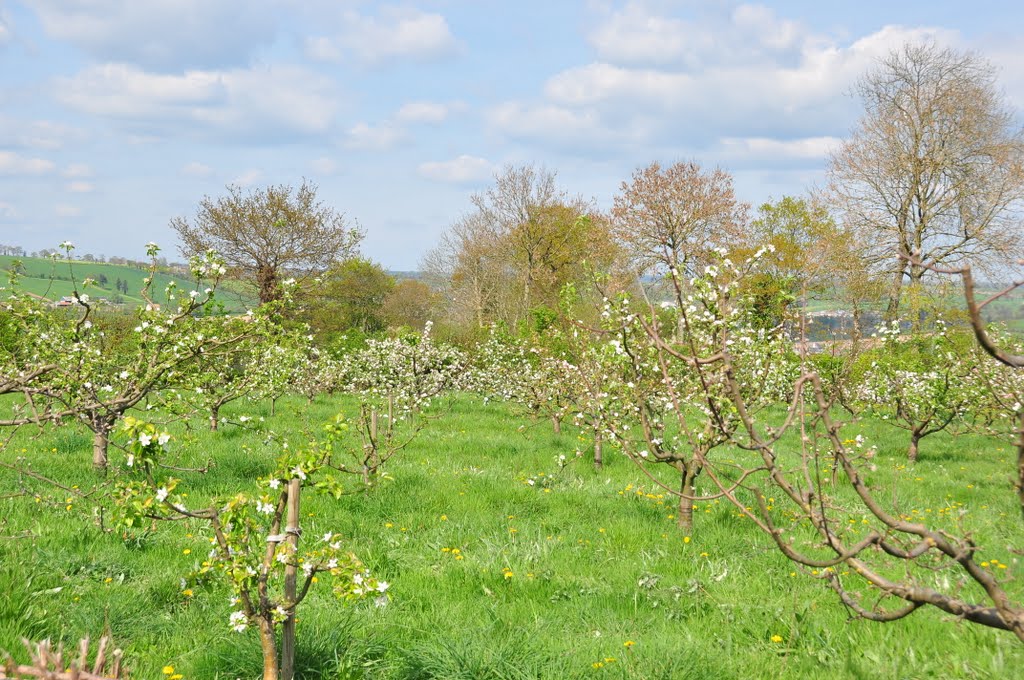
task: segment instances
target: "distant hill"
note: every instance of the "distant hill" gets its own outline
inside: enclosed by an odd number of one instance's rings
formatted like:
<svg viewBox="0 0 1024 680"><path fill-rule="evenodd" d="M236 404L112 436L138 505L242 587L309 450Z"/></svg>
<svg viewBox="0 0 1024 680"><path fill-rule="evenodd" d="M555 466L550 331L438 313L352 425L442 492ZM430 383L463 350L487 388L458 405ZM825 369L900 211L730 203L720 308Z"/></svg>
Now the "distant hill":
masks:
<svg viewBox="0 0 1024 680"><path fill-rule="evenodd" d="M129 309L145 303L141 295L145 279L150 271L135 266L83 261L53 260L49 258L0 256L0 285L7 285L6 278L14 260L21 262L23 272L19 280L19 288L29 293L54 301L72 294L75 288L73 281L78 283L78 291L90 294L91 298L105 298L113 303L119 299ZM157 272L150 290L153 301L164 302L164 289L172 281L181 289L187 291L196 288L196 282L180 275ZM250 303L228 289L218 294L228 311L239 311L245 309ZM86 277L95 280L96 284L84 290L81 283ZM119 292L116 285L119 280L126 286Z"/></svg>

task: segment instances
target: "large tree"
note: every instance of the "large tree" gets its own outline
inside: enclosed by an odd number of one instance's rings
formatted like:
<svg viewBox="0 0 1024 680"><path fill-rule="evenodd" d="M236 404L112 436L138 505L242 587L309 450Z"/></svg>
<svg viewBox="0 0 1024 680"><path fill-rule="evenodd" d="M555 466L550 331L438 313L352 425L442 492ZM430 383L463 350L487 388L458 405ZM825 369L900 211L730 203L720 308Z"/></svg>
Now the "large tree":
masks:
<svg viewBox="0 0 1024 680"><path fill-rule="evenodd" d="M355 329L363 333L374 333L382 330L387 326L382 307L395 286L395 280L382 266L365 258L354 257L334 267L318 279L317 290L309 296L307 303L311 325L320 333L335 333Z"/></svg>
<svg viewBox="0 0 1024 680"><path fill-rule="evenodd" d="M977 55L929 43L906 45L892 52L857 83L856 90L866 110L852 136L830 157L830 197L848 225L863 234L859 240L891 282L887 315L896 316L904 283L918 284L928 269L909 260L916 254L923 264L953 265L964 263L987 266L1021 255L1022 249L1020 220L1024 188L1024 138L1004 95L998 90L993 66Z"/></svg>
<svg viewBox="0 0 1024 680"><path fill-rule="evenodd" d="M731 175L720 169L705 171L696 162L678 163L665 168L656 162L635 172L630 183L623 182L613 207L614 233L629 251L636 266L645 271L675 269L688 274L697 273L715 247L725 247L737 244L747 219L748 206L735 198Z"/></svg>
<svg viewBox="0 0 1024 680"><path fill-rule="evenodd" d="M216 199L204 197L192 222L179 216L170 223L182 241L182 252L186 257L212 249L222 256L236 277L254 286L262 304L277 299L281 296L281 282L289 277L301 282L321 273L353 255L363 235L359 229L351 226L344 216L317 199L317 186L304 180L297 189L286 185L271 186L247 192L236 186L228 186L228 195Z"/></svg>
<svg viewBox="0 0 1024 680"><path fill-rule="evenodd" d="M494 321L504 321L511 327L521 327L537 310L558 308L560 291L566 284L583 282L589 270L606 270L611 268L617 253L609 233L608 223L582 198L570 196L556 187L554 174L543 169L508 166L496 177L493 187L472 197L474 210L456 222L442 238L441 243L425 258L424 267L445 290L453 320L483 328Z"/></svg>

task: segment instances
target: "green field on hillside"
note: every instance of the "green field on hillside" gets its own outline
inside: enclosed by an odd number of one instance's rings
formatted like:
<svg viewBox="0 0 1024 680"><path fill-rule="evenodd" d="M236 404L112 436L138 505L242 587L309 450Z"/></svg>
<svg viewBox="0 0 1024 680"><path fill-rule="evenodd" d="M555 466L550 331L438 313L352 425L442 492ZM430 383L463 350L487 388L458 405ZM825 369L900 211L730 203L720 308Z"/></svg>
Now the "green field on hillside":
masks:
<svg viewBox="0 0 1024 680"><path fill-rule="evenodd" d="M880 624L854 618L819 577L784 560L763 536L725 502L699 503L692 536L677 529L672 501L627 459L609 450L605 469L596 472L585 457L590 443L570 426L556 436L546 424L515 418L505 407L462 396L387 467L391 482L338 500L306 492L302 501L303 542L335 530L378 577L391 582L391 602L384 608L340 603L318 590L299 608L299 678L632 678L1002 678L1016 676L1024 666L1024 647L1010 634L958 622L935 610L924 610L896 623ZM229 590L220 584L184 591L180 577L197 568L209 549L208 528L197 522L171 522L127 540L99 530L89 502L3 468L0 481L0 647L24 659L21 638L73 641L109 626L136 678L159 678L168 664L188 680L257 678L261 668L257 635L231 631ZM925 440L917 467L906 466L904 440L879 421L857 426L880 448L873 482L909 516L969 520L983 557L1006 567L1000 574L1019 600L1024 587L1012 581L1024 567L1007 548L1020 533L1020 517L1008 479L1013 469L1011 446L995 439L941 434ZM286 397L272 417L267 403L240 403L226 410L227 419L266 418L255 431L228 424L216 433L175 424L173 450L177 467L198 467L214 461L209 473L172 471L197 507L208 499L256 489L252 481L270 472L280 445L266 443L271 429L297 447L337 411L353 405L345 397L307 401ZM89 433L70 424L54 431L21 430L0 452L0 460L11 463L19 456L69 489L91 486ZM573 459L578 448L585 456L560 470L558 456ZM125 454L114 451L112 461L123 476Z"/></svg>
<svg viewBox="0 0 1024 680"><path fill-rule="evenodd" d="M22 271L18 284L21 289L29 293L55 301L72 294L75 289L94 298L104 298L113 301L118 294L115 286L118 278L127 284L127 293L120 293L124 306L132 308L145 303L141 293L144 287L144 279L149 276L149 270L126 265L80 261L54 260L47 258L18 258L11 256L0 256L0 275L4 279L2 285L6 285L7 273L15 260L21 263ZM196 282L185 277L158 272L150 289L150 295L154 301L161 302L165 299L164 290L173 281L179 288L188 291L196 288ZM247 303L228 287L222 287L220 298L231 312L246 308ZM90 278L96 283L85 288L81 285L86 278Z"/></svg>

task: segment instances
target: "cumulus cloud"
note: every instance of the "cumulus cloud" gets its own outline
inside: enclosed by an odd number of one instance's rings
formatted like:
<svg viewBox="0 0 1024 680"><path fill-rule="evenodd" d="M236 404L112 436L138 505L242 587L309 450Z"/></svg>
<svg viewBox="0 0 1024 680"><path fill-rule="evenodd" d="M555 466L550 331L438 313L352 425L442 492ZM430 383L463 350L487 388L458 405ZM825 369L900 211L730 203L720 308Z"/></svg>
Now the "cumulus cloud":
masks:
<svg viewBox="0 0 1024 680"><path fill-rule="evenodd" d="M652 137L649 125L639 118L632 120L628 128L615 128L604 122L598 111L546 104L534 104L519 102L507 102L494 107L487 112L485 118L490 128L513 139L527 142L534 141L548 147L571 151L587 152L599 148L604 150L646 142Z"/></svg>
<svg viewBox="0 0 1024 680"><path fill-rule="evenodd" d="M889 26L852 41L813 31L760 5L725 3L706 4L633 2L603 14L587 36L598 58L551 75L535 98L509 101L493 108L487 117L493 131L510 138L595 153L631 146L661 152L696 153L713 149L725 150L731 157L751 159L777 153L792 161L817 159L830 139L846 134L858 114L859 104L845 95L856 78L872 67L877 59L903 43L930 40L956 44L958 33L942 29Z"/></svg>
<svg viewBox="0 0 1024 680"><path fill-rule="evenodd" d="M364 122L359 122L348 130L345 136L344 145L348 148L356 150L381 151L392 149L408 139L407 132L387 122L375 126Z"/></svg>
<svg viewBox="0 0 1024 680"><path fill-rule="evenodd" d="M427 61L448 57L458 52L459 47L443 15L406 7L383 7L377 16L364 15L350 11L344 13L341 32L334 36L316 36L308 38L305 43L306 55L312 59L324 61L339 61L349 54L362 62L373 65L405 59Z"/></svg>
<svg viewBox="0 0 1024 680"><path fill-rule="evenodd" d="M733 171L749 170L772 171L787 171L797 169L822 168L831 152L837 149L843 142L841 138L832 136L810 137L795 136L791 137L724 137L697 155L709 163L723 163Z"/></svg>
<svg viewBox="0 0 1024 680"><path fill-rule="evenodd" d="M12 176L25 175L41 175L51 173L55 168L55 164L49 160L21 155L11 151L0 151L0 175Z"/></svg>
<svg viewBox="0 0 1024 680"><path fill-rule="evenodd" d="M422 176L436 181L461 184L468 183L475 183L489 179L493 174L495 166L485 159L469 155L461 155L449 161L425 162L419 165L418 172Z"/></svg>
<svg viewBox="0 0 1024 680"><path fill-rule="evenodd" d="M71 78L58 78L54 89L60 102L78 111L115 120L133 132L159 135L178 133L199 136L215 134L218 139L259 139L264 142L287 141L298 136L322 134L331 126L339 102L333 80L296 66L276 65L218 71L187 71L179 75L151 73L129 64L111 63L89 67Z"/></svg>
<svg viewBox="0 0 1024 680"><path fill-rule="evenodd" d="M66 40L100 60L135 63L149 69L172 70L185 68L234 66L246 63L255 50L272 42L281 19L274 0L148 0L144 2L117 0L24 0L34 10L47 33L57 39Z"/></svg>
<svg viewBox="0 0 1024 680"><path fill-rule="evenodd" d="M462 112L466 109L465 103L460 101L445 103L426 101L412 101L402 105L395 115L396 120L408 123L417 123L438 124L443 122L451 115Z"/></svg>
<svg viewBox="0 0 1024 680"><path fill-rule="evenodd" d="M244 171L238 176L231 180L230 184L241 187L246 187L254 184L259 181L263 174L261 170L253 168L251 168Z"/></svg>

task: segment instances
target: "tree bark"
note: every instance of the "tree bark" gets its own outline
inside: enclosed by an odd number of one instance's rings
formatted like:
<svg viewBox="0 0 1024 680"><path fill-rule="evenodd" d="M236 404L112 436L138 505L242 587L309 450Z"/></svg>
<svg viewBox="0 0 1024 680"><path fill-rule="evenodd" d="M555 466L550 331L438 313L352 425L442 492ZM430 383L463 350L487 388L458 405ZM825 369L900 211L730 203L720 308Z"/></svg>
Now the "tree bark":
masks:
<svg viewBox="0 0 1024 680"><path fill-rule="evenodd" d="M211 431L217 431L219 423L219 406L212 406L210 410L210 415L209 419Z"/></svg>
<svg viewBox="0 0 1024 680"><path fill-rule="evenodd" d="M299 506L301 486L301 479L294 478L289 481L285 534L287 543L292 546L293 561L285 566L284 595L287 608L287 617L283 623L281 653L281 680L294 680L295 644L295 628L297 585L297 566L294 562L298 547L299 531Z"/></svg>
<svg viewBox="0 0 1024 680"><path fill-rule="evenodd" d="M94 432L92 461L94 470L97 473L105 475L108 468L108 457L109 429L101 424Z"/></svg>
<svg viewBox="0 0 1024 680"><path fill-rule="evenodd" d="M275 638L273 625L261 613L259 616L259 629L263 658L263 680L279 680L279 671Z"/></svg>
<svg viewBox="0 0 1024 680"><path fill-rule="evenodd" d="M908 459L910 463L916 463L918 457L919 447L919 442L922 437L921 432L915 429L911 431L911 437L908 449Z"/></svg>
<svg viewBox="0 0 1024 680"><path fill-rule="evenodd" d="M894 275L893 281L890 289L889 298L884 319L888 322L897 320L898 318L904 271L904 267L899 267Z"/></svg>
<svg viewBox="0 0 1024 680"><path fill-rule="evenodd" d="M594 430L594 465L596 470L601 470L603 467L603 442L601 433L599 428L595 427Z"/></svg>
<svg viewBox="0 0 1024 680"><path fill-rule="evenodd" d="M559 435L561 434L561 422L560 418L556 415L552 415L551 417L553 428L554 434Z"/></svg>
<svg viewBox="0 0 1024 680"><path fill-rule="evenodd" d="M697 473L694 465L683 464L681 469L682 477L681 481L677 523L680 530L691 533L693 528L693 497L695 494L695 481Z"/></svg>

